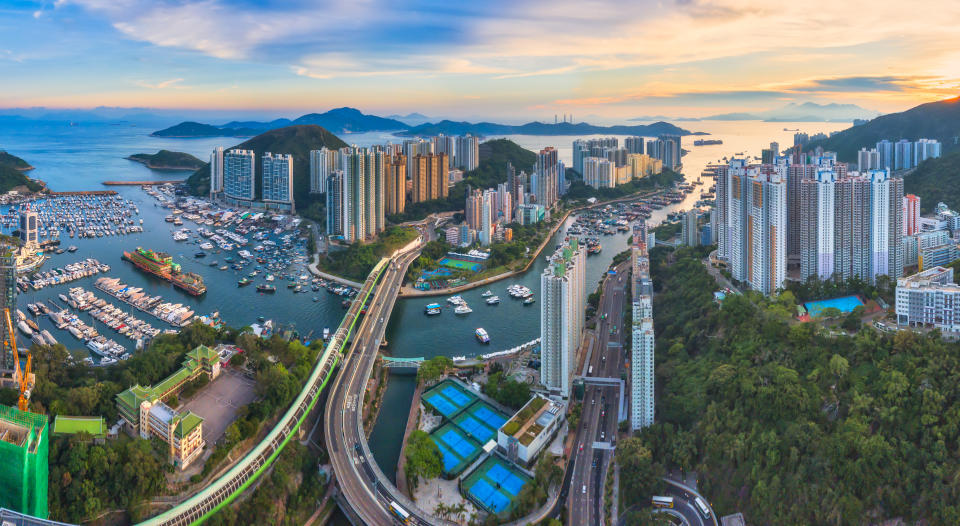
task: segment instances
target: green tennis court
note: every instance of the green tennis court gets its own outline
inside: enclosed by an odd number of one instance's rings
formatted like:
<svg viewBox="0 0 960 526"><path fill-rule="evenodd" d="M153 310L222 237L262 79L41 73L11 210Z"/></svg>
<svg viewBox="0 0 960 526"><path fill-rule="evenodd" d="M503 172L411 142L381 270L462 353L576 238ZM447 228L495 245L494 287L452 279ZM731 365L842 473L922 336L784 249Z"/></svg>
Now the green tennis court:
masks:
<svg viewBox="0 0 960 526"><path fill-rule="evenodd" d="M94 436L103 436L106 432L106 426L103 417L85 417L57 416L54 422L53 433L58 434L74 434L82 432L88 433Z"/></svg>
<svg viewBox="0 0 960 526"><path fill-rule="evenodd" d="M519 494L523 487L533 481L526 475L496 456L491 456L464 480L462 486L468 498L480 507L489 512L498 514L507 512L514 506L514 500Z"/></svg>
<svg viewBox="0 0 960 526"><path fill-rule="evenodd" d="M479 271L482 267L480 263L464 261L447 257L443 257L438 262L440 265L461 270L467 270L473 272Z"/></svg>

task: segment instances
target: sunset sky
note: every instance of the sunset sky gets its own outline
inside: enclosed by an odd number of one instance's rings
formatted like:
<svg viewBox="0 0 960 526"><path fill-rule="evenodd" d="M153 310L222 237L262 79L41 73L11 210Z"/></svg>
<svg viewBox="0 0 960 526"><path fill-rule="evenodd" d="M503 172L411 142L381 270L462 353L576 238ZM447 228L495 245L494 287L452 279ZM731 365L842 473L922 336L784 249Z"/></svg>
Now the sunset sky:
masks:
<svg viewBox="0 0 960 526"><path fill-rule="evenodd" d="M722 0L548 1L352 0L271 2L247 0L64 0L48 1L0 0L0 107L129 107L275 110L279 116L349 105L377 114L418 112L449 117L551 118L564 112L624 119L641 115L696 116L773 108L801 101L853 103L882 112L900 111L920 103L956 96L960 89L960 8L955 1L895 2L822 1L784 2Z"/></svg>

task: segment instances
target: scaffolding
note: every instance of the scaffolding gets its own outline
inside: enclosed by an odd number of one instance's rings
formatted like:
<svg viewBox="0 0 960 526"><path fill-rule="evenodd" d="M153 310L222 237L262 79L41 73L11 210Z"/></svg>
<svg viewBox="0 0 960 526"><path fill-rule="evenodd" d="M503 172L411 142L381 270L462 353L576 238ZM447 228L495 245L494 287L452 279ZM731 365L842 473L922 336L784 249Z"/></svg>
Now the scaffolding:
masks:
<svg viewBox="0 0 960 526"><path fill-rule="evenodd" d="M11 407L0 405L0 467L0 507L7 508L43 519L47 517L49 431L47 416L28 412Z"/></svg>

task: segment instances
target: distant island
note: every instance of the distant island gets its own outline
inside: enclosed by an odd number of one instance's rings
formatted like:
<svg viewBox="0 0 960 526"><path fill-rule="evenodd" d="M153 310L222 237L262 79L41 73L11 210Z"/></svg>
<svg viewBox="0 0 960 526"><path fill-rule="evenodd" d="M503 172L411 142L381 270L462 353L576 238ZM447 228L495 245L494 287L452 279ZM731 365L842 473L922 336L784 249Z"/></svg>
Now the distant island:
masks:
<svg viewBox="0 0 960 526"><path fill-rule="evenodd" d="M13 190L17 190L25 193L42 191L45 185L41 182L27 177L24 172L34 169L31 165L24 160L18 157L4 151L0 151L0 193L5 193Z"/></svg>
<svg viewBox="0 0 960 526"><path fill-rule="evenodd" d="M126 159L141 163L154 170L167 171L195 171L204 166L204 161L188 153L165 150L161 150L154 154L149 154L141 153L130 155Z"/></svg>
<svg viewBox="0 0 960 526"><path fill-rule="evenodd" d="M694 141L694 146L718 145L723 144L723 141L719 139L698 139Z"/></svg>
<svg viewBox="0 0 960 526"><path fill-rule="evenodd" d="M331 110L324 113L310 113L294 119L276 119L268 122L250 121L232 121L219 126L189 121L153 132L151 136L175 138L212 137L252 137L269 130L278 129L293 125L317 125L333 133L346 134L378 131L391 132L400 136L456 135L471 134L482 136L503 135L544 135L551 136L603 134L654 136L665 134L686 135L707 135L700 132L690 132L666 122L659 122L643 125L598 126L585 123L551 123L531 122L520 126L486 122L475 123L444 120L434 123L425 123L413 126L397 119L365 114L356 109L344 107ZM411 114L406 117L424 117L418 114Z"/></svg>

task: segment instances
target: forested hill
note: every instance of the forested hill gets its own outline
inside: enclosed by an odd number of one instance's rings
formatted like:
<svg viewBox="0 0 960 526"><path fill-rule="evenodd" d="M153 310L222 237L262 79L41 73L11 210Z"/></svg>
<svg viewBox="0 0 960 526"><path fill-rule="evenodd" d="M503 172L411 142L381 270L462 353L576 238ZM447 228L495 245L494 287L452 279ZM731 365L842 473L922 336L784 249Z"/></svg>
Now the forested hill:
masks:
<svg viewBox="0 0 960 526"><path fill-rule="evenodd" d="M205 165L204 161L188 153L165 150L161 150L154 154L139 153L128 156L127 159L141 163L154 170L188 170L193 171L197 170Z"/></svg>
<svg viewBox="0 0 960 526"><path fill-rule="evenodd" d="M4 151L0 150L0 193L4 193L19 187L25 187L27 190L36 192L42 189L43 185L39 182L31 179L25 175L25 172L34 169L31 165L22 159Z"/></svg>
<svg viewBox="0 0 960 526"><path fill-rule="evenodd" d="M920 164L917 168L904 178L904 192L915 194L921 198L921 213L930 213L940 201L944 203L954 210L960 208L960 149L954 151L938 159L930 159Z"/></svg>
<svg viewBox="0 0 960 526"><path fill-rule="evenodd" d="M330 149L338 149L348 145L342 140L322 127L314 125L295 125L268 131L228 149L244 149L253 150L256 154L256 188L257 198L261 193L261 156L266 152L281 154L291 154L294 159L294 197L297 209L303 213L307 213L314 201L318 201L317 196L309 194L309 150L319 149L324 146ZM194 195L206 195L209 191L210 177L209 162L188 177L187 184Z"/></svg>
<svg viewBox="0 0 960 526"><path fill-rule="evenodd" d="M396 135L406 136L426 136L442 134L449 135L461 135L470 134L482 136L503 135L581 136L595 134L634 135L651 137L665 134L682 135L699 135L666 122L657 122L647 125L624 125L602 126L585 123L552 123L532 122L521 125L510 125L485 122L475 123L444 120L436 123L428 123L413 127Z"/></svg>
<svg viewBox="0 0 960 526"><path fill-rule="evenodd" d="M857 152L861 147L873 148L878 141L885 139L896 141L902 139L914 141L920 138L938 139L943 145L944 153L960 148L960 96L947 100L924 104L903 112L880 116L862 125L853 127L835 134L826 140L810 142L804 149L808 150L821 145L825 150L836 151L840 160L850 162L857 162Z"/></svg>

